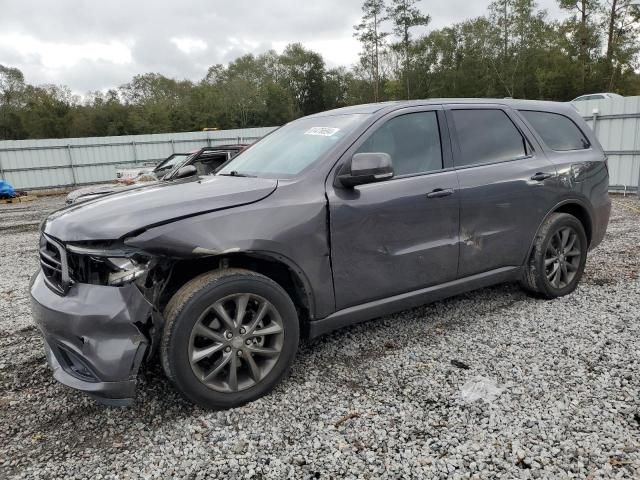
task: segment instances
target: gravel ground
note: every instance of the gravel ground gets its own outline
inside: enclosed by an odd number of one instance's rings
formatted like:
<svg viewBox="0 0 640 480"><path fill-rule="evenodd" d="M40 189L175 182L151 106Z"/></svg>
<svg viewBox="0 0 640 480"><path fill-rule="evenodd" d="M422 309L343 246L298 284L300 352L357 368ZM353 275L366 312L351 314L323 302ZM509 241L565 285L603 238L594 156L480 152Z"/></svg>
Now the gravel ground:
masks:
<svg viewBox="0 0 640 480"><path fill-rule="evenodd" d="M185 402L175 393L156 366L142 373L137 401L130 409L108 409L53 381L36 331L31 322L27 290L29 277L36 268L37 225L47 212L62 205L62 196L23 205L0 206L0 478L335 478L640 478L640 201L616 197L607 239L590 255L583 283L573 295L553 301L532 300L513 284L485 289L346 329L303 345L290 377L268 397L232 411L206 412ZM494 402L465 403L459 395L463 383L479 375L493 379L505 390Z"/></svg>

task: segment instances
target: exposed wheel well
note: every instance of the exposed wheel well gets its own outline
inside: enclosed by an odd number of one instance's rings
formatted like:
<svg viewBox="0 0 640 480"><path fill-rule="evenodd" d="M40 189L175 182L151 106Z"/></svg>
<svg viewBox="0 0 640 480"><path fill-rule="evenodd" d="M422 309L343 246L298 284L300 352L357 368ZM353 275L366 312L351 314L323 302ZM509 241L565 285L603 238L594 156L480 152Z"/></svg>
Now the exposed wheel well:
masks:
<svg viewBox="0 0 640 480"><path fill-rule="evenodd" d="M301 328L301 334L306 336L308 323L312 309L311 294L298 274L288 265L282 261L263 255L251 253L234 253L229 255L180 260L173 265L171 276L158 301L158 309L162 312L169 301L182 285L199 275L212 270L231 267L247 269L265 275L277 283L288 293L297 309Z"/></svg>
<svg viewBox="0 0 640 480"><path fill-rule="evenodd" d="M591 244L592 234L592 223L590 215L586 208L576 203L568 203L562 205L555 210L554 213L566 213L570 214L578 219L582 224L584 228L587 237L587 241L589 245Z"/></svg>

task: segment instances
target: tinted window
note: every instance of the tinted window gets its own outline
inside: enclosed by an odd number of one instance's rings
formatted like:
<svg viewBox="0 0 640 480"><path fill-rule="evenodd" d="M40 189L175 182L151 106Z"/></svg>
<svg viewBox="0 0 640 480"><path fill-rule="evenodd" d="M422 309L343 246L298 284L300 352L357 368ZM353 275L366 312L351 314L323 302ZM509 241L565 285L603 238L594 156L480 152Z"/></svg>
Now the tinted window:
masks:
<svg viewBox="0 0 640 480"><path fill-rule="evenodd" d="M547 112L525 111L521 111L522 114L538 133L549 147L554 150L561 151L585 149L590 147L589 142L574 122L568 118L562 115Z"/></svg>
<svg viewBox="0 0 640 480"><path fill-rule="evenodd" d="M504 161L523 157L527 155L526 142L509 117L502 110L487 110L475 109L473 110L452 110L453 117L461 152L461 158L456 160L456 166L468 165Z"/></svg>
<svg viewBox="0 0 640 480"><path fill-rule="evenodd" d="M439 130L436 112L420 112L401 115L388 121L374 132L359 148L358 153L371 152L381 152L389 154L393 161L394 172L396 176L403 175L421 173L442 169L442 156Z"/></svg>

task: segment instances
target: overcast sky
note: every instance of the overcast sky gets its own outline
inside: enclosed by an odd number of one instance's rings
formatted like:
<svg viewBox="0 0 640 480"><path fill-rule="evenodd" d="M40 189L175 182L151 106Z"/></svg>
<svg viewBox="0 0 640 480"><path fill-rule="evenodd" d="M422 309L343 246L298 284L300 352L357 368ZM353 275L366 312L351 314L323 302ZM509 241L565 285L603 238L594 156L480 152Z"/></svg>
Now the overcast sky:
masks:
<svg viewBox="0 0 640 480"><path fill-rule="evenodd" d="M322 54L329 66L354 64L360 47L353 37L353 26L361 18L360 0L234 0L230 1L202 0L0 0L0 64L16 67L23 71L27 82L35 84L52 83L68 85L76 93L105 89L127 83L136 73L157 72L171 77L197 80L203 77L210 65L228 62L245 53L261 53L272 48L280 53L287 43L298 42ZM486 13L489 0L422 0L419 8L432 16L431 30ZM560 15L556 0L539 0L539 4L555 18Z"/></svg>

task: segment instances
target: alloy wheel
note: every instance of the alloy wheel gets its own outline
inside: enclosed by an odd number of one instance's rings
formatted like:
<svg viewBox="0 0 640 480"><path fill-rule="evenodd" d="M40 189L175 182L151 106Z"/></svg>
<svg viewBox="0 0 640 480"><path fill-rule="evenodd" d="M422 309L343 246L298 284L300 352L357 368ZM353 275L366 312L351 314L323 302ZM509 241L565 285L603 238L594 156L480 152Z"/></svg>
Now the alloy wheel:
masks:
<svg viewBox="0 0 640 480"><path fill-rule="evenodd" d="M582 257L582 248L580 240L576 231L571 227L567 226L563 226L555 232L548 243L546 251L544 264L545 268L545 275L551 286L557 289L562 289L568 286L574 279L578 271Z"/></svg>
<svg viewBox="0 0 640 480"><path fill-rule="evenodd" d="M242 293L224 297L205 309L196 322L191 332L188 355L192 370L198 379L209 388L219 392L232 393L245 390L255 385L265 378L277 362L284 344L284 329L281 316L271 302L256 294Z"/></svg>

